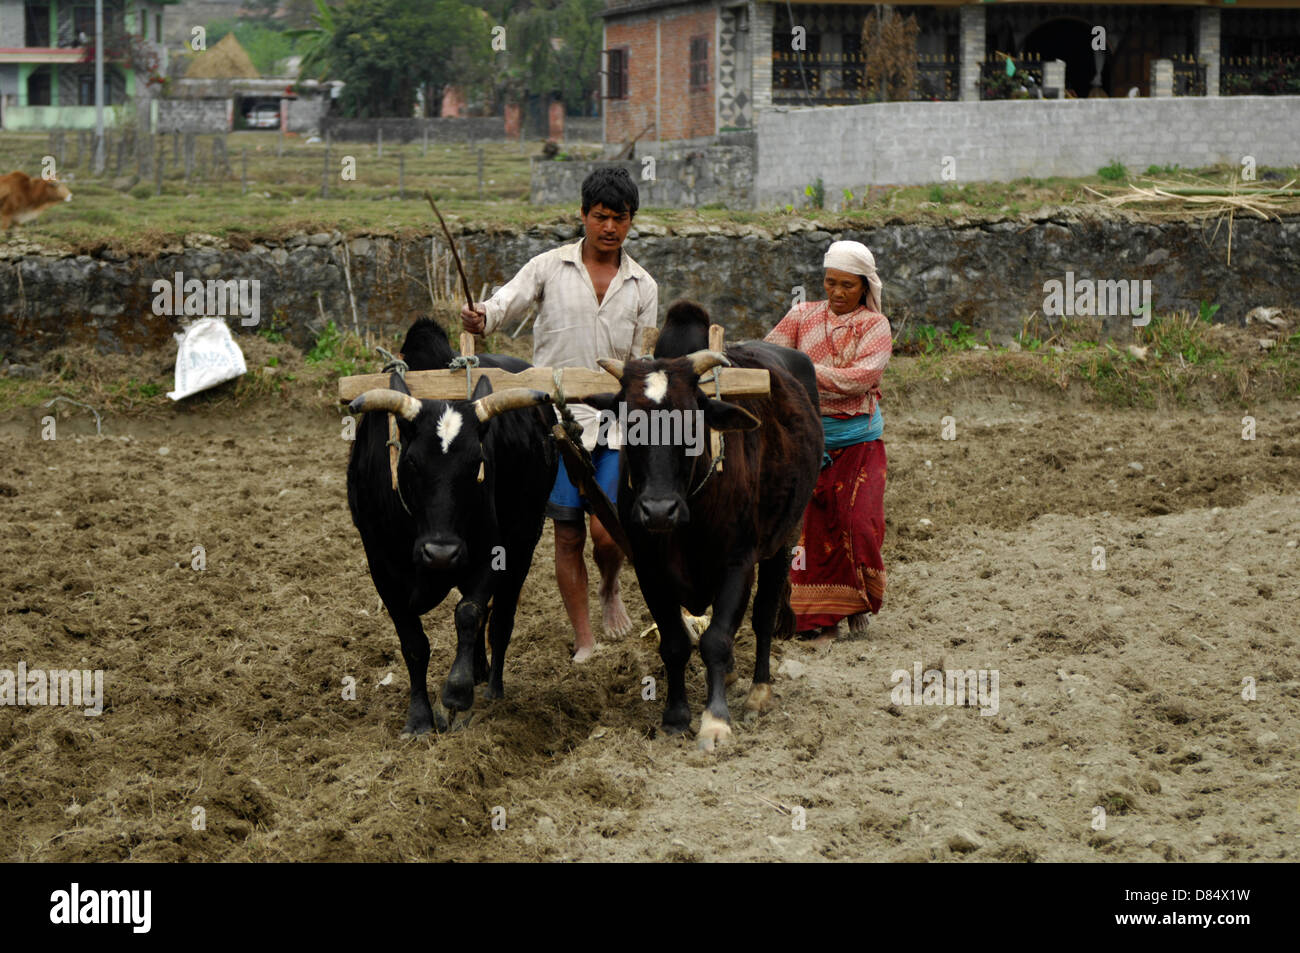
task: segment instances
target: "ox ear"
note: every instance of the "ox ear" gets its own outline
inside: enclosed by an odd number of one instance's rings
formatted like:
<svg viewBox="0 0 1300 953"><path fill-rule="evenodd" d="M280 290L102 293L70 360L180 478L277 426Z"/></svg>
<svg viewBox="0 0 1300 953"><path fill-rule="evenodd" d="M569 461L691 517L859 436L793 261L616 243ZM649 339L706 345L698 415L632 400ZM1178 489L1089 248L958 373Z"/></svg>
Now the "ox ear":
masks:
<svg viewBox="0 0 1300 953"><path fill-rule="evenodd" d="M748 411L736 405L713 399L707 399L704 408L704 420L711 429L718 431L745 431L757 428L761 422Z"/></svg>
<svg viewBox="0 0 1300 953"><path fill-rule="evenodd" d="M492 386L491 382L485 373L479 379L474 388L472 395L471 400L476 401L492 393Z"/></svg>
<svg viewBox="0 0 1300 953"><path fill-rule="evenodd" d="M620 395L615 393L594 394L583 398L580 403L592 407L598 411L615 411L618 404Z"/></svg>

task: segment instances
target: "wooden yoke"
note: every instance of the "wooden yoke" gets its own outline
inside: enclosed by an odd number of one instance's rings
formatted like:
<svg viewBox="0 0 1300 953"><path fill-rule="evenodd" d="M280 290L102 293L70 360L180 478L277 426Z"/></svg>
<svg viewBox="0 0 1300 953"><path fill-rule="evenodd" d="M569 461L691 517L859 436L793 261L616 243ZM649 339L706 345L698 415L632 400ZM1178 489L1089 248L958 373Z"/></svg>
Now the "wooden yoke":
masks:
<svg viewBox="0 0 1300 953"><path fill-rule="evenodd" d="M708 339L708 349L722 354L724 347L724 329L721 325L713 324L709 326ZM723 437L722 433L710 429L710 442L712 458L716 463L717 471L721 472L723 468L723 461L720 457ZM721 376L717 376L716 380L721 382ZM723 368L719 368L714 373L720 372ZM718 389L715 384L715 393Z"/></svg>
<svg viewBox="0 0 1300 953"><path fill-rule="evenodd" d="M517 373L498 368L460 367L454 369L409 371L405 375L406 388L415 399L463 400L468 381L470 390L485 375L496 391L515 386L554 393L557 375L566 400L580 404L585 397L619 391L620 382L602 369L534 367ZM569 438L562 425L556 424L552 431L571 477L592 503L593 510L622 549L630 555L630 547L612 505L595 480L589 456ZM705 386L709 396L724 397L767 396L770 392L770 375L766 369L725 367L719 366ZM365 392L390 387L388 374L352 375L339 379L339 399L346 404ZM390 461L394 490L397 486L398 435L395 417L389 414ZM721 352L724 345L724 329L714 324L709 331L709 349ZM462 356L475 356L475 336L462 331L460 343ZM721 470L722 433L709 431L716 466ZM643 336L643 348L652 348L657 336L648 329ZM480 483L484 476L480 466Z"/></svg>
<svg viewBox="0 0 1300 953"><path fill-rule="evenodd" d="M465 400L466 369L408 371L405 380L411 395L418 399ZM487 376L496 391L512 386L554 392L555 370L548 367L536 367L515 373L503 369L482 367L470 369L471 387L483 376ZM617 392L620 386L618 381L603 370L569 367L558 370L566 400L579 403L586 397L597 394ZM770 378L767 369L719 367L717 373L723 397L767 396L770 392ZM388 376L381 373L349 376L339 379L339 399L345 404L368 390L388 388Z"/></svg>

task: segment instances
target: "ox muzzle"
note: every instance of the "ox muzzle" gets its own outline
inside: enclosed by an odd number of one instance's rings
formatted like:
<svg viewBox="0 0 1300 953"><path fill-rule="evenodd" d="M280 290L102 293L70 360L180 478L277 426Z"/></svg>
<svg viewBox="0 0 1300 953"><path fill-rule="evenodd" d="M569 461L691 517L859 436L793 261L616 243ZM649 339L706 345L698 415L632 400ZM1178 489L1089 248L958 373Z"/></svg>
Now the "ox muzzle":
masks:
<svg viewBox="0 0 1300 953"><path fill-rule="evenodd" d="M416 564L436 571L452 571L463 567L467 557L467 548L463 541L447 535L434 535L419 538L415 543L413 557Z"/></svg>
<svg viewBox="0 0 1300 953"><path fill-rule="evenodd" d="M689 510L683 498L678 494L666 496L651 496L643 493L635 502L632 511L633 521L639 526L649 532L657 534L670 533L689 521Z"/></svg>

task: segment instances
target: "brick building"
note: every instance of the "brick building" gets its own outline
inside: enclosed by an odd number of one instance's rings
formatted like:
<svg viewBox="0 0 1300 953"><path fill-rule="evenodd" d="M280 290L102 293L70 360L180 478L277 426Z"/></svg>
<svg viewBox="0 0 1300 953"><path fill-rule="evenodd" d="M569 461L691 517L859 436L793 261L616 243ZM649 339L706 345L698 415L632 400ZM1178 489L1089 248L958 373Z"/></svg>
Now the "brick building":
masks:
<svg viewBox="0 0 1300 953"><path fill-rule="evenodd" d="M1029 83L1067 97L1300 93L1300 0L1209 0L1164 4L1140 0L1112 4L958 0L896 2L891 5L918 20L918 77L913 100L974 100L999 97L995 81L1009 57ZM603 98L606 142L694 140L755 127L755 111L774 106L851 104L872 101L874 93L865 86L861 34L863 23L874 4L862 2L817 3L777 0L608 0L604 15ZM803 29L803 49L792 49L793 27ZM1095 28L1105 28L1105 49L1095 49ZM1159 87L1152 85L1157 62L1163 64Z"/></svg>

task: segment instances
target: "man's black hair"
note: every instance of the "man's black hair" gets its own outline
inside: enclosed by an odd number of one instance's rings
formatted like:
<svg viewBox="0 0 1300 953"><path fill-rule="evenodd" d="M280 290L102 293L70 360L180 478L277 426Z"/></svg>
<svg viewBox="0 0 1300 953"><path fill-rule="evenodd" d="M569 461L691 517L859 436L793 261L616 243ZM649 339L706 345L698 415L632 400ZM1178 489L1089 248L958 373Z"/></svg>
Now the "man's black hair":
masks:
<svg viewBox="0 0 1300 953"><path fill-rule="evenodd" d="M637 187L625 168L617 166L602 166L593 170L584 180L581 187L581 211L585 215L598 203L617 213L627 212L633 218L639 206L639 193Z"/></svg>

